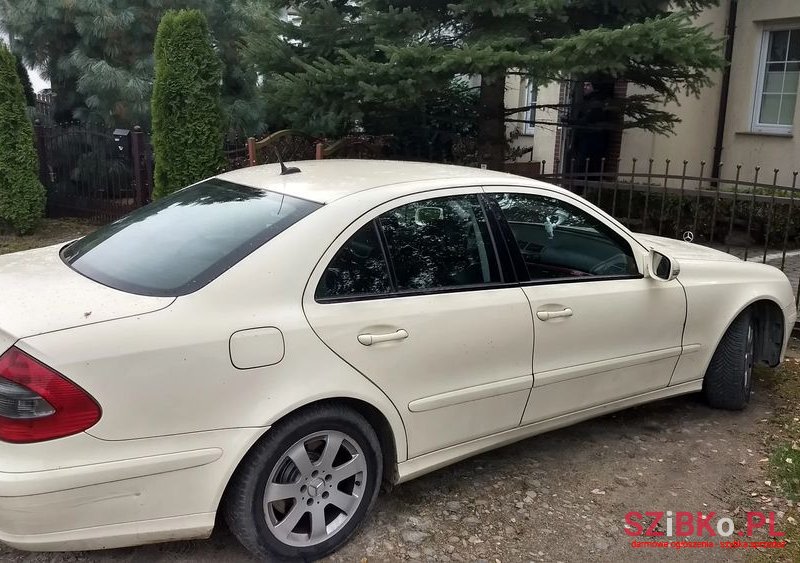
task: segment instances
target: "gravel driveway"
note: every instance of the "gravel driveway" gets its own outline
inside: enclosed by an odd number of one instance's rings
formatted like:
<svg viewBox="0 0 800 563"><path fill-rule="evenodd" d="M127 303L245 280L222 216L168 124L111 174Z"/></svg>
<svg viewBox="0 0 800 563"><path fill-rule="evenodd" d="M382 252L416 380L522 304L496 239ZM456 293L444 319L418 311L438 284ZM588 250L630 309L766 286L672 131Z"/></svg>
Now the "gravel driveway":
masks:
<svg viewBox="0 0 800 563"><path fill-rule="evenodd" d="M695 395L657 402L530 439L460 463L396 488L391 495L382 495L366 527L330 561L381 561L407 559L446 561L610 561L643 560L738 561L760 555L753 550L634 550L623 530L624 516L630 510L712 511L739 519L744 509L778 511L778 530L786 529L783 517L787 502L774 497L765 483L766 447L772 398L762 391L761 378L773 376L773 372L760 373L750 407L740 414L708 409ZM211 540L156 545L96 553L58 554L25 554L0 547L0 560L18 562L115 561L191 561L196 562L251 561L223 526L219 526Z"/></svg>

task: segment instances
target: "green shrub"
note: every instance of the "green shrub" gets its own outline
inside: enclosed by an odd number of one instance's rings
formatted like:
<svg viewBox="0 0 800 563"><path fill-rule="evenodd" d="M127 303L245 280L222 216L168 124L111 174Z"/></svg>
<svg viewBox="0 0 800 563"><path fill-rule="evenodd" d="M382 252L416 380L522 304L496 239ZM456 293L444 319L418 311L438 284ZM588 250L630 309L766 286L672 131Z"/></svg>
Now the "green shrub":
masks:
<svg viewBox="0 0 800 563"><path fill-rule="evenodd" d="M26 105L22 86L17 74L15 57L0 42L0 230L27 234L33 231L44 212L45 202L45 191L38 179L38 164L36 151L34 145L32 126L26 114Z"/></svg>
<svg viewBox="0 0 800 563"><path fill-rule="evenodd" d="M219 172L224 165L223 144L223 120L220 99L221 64L212 44L205 16L197 10L167 11L160 22L155 42L155 79L152 98L152 138L155 162L154 197L160 197Z"/></svg>

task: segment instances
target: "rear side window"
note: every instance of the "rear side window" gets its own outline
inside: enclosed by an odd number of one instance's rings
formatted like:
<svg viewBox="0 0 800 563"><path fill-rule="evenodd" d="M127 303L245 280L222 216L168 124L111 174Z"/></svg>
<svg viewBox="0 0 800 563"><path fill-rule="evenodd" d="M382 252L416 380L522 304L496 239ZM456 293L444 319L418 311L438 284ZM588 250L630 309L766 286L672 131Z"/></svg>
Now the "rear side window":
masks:
<svg viewBox="0 0 800 563"><path fill-rule="evenodd" d="M499 269L485 216L477 196L468 195L433 199L405 205L381 216L378 221L385 234L388 254L396 279L396 286L399 291L428 290L495 283L500 281Z"/></svg>
<svg viewBox="0 0 800 563"><path fill-rule="evenodd" d="M369 222L356 232L338 252L326 269L316 291L315 299L354 297L389 293L391 289L390 277L375 223Z"/></svg>
<svg viewBox="0 0 800 563"><path fill-rule="evenodd" d="M256 249L320 207L320 204L281 194L216 179L210 179L163 198L71 244L62 250L62 259L76 271L97 282L126 292L155 296L178 296L190 293L204 286Z"/></svg>
<svg viewBox="0 0 800 563"><path fill-rule="evenodd" d="M433 199L411 203L392 210L363 226L340 249L325 270L316 290L315 298L319 300L329 299L388 295L394 292L407 292L435 290L500 282L500 274L486 218L477 196L468 195Z"/></svg>

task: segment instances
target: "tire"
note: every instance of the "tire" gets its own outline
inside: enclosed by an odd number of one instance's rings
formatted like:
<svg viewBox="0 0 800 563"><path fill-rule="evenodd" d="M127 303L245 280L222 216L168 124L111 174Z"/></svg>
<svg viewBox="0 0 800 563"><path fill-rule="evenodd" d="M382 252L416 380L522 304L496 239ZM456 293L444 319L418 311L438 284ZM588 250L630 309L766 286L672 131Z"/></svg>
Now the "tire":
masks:
<svg viewBox="0 0 800 563"><path fill-rule="evenodd" d="M727 330L713 356L705 376L703 388L705 397L709 405L716 408L731 410L741 410L745 408L750 398L752 386L752 377L756 332L751 312L747 310L739 315Z"/></svg>
<svg viewBox="0 0 800 563"><path fill-rule="evenodd" d="M237 469L227 489L222 508L224 517L231 531L244 546L260 560L272 561L276 560L309 561L324 557L341 547L364 521L377 496L382 481L383 465L380 445L375 431L361 415L349 409L332 405L313 406L290 416L271 428L264 438L251 450Z"/></svg>

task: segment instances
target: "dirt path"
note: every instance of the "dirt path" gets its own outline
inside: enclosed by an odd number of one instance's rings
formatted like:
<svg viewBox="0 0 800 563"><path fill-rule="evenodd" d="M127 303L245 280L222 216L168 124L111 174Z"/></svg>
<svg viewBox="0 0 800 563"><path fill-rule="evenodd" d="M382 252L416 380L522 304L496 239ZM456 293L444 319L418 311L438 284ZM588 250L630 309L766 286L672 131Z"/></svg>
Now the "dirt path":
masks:
<svg viewBox="0 0 800 563"><path fill-rule="evenodd" d="M527 440L466 461L396 488L392 494L382 496L367 526L330 561L381 561L407 559L446 561L627 561L631 560L734 561L768 557L787 560L787 552L746 550L633 550L623 528L625 514L632 510L713 512L734 517L739 528L744 510L777 511L777 530L786 530L785 503L765 484L768 452L764 437L769 435L774 398L764 391L764 377L774 377L774 372L759 373L751 406L741 414L708 409L695 395L654 403ZM157 545L103 552L56 555L20 553L0 547L0 560L16 562L121 561L250 561L247 555L221 526L211 540Z"/></svg>

